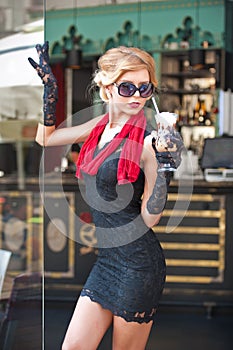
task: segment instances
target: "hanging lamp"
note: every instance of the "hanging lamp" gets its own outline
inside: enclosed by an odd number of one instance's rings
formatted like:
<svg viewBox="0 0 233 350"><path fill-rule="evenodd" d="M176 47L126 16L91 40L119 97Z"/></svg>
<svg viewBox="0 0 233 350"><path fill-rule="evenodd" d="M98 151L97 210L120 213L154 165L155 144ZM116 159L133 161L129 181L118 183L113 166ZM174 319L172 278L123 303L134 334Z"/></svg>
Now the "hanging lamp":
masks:
<svg viewBox="0 0 233 350"><path fill-rule="evenodd" d="M70 29L71 49L67 50L66 51L65 65L67 68L74 69L80 69L82 64L82 51L79 46L79 41L81 40L81 36L76 36L76 31L77 25L76 27L77 13L77 7L76 0L74 0L73 5L73 24L70 28Z"/></svg>

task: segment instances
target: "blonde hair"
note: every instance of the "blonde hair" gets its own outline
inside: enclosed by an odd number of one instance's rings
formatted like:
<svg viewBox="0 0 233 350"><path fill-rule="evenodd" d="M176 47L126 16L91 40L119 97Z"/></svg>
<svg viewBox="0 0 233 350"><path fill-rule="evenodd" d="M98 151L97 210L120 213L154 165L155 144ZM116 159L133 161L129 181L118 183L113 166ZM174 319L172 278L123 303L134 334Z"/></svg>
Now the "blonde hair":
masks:
<svg viewBox="0 0 233 350"><path fill-rule="evenodd" d="M134 71L142 69L147 69L150 77L150 81L156 88L158 84L156 77L155 63L153 58L150 54L143 50L135 47L129 47L122 46L110 49L98 59L98 69L95 73L93 81L100 88L99 93L102 100L106 102L108 101L105 88L110 85L117 81L125 72L130 71Z"/></svg>

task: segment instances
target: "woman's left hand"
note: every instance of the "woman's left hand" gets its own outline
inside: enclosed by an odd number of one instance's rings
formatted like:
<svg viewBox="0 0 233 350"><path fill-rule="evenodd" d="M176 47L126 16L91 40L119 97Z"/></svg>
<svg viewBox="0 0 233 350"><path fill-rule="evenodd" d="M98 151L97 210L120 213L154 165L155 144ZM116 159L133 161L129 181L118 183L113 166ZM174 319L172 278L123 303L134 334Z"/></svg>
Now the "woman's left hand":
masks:
<svg viewBox="0 0 233 350"><path fill-rule="evenodd" d="M37 72L37 73L42 80L44 84L52 83L56 82L56 78L54 77L53 73L49 64L49 44L47 40L42 46L39 44L36 45L36 49L39 57L39 64L37 63L30 57L28 59L30 63Z"/></svg>
<svg viewBox="0 0 233 350"><path fill-rule="evenodd" d="M184 149L184 146L183 141L178 131L177 131L173 128L171 128L169 135L166 141L167 144L166 151L158 151L160 142L156 131L152 132L152 146L155 152L156 157L158 162L162 164L170 163L172 167L176 168L176 170L179 166L181 162L181 154Z"/></svg>
<svg viewBox="0 0 233 350"><path fill-rule="evenodd" d="M44 85L43 106L44 116L42 123L46 126L54 126L56 123L56 106L58 98L58 88L57 81L55 77L49 64L49 44L47 40L42 46L39 44L36 45L36 49L39 57L39 64L37 63L30 57L28 59L30 63L37 72L42 81Z"/></svg>

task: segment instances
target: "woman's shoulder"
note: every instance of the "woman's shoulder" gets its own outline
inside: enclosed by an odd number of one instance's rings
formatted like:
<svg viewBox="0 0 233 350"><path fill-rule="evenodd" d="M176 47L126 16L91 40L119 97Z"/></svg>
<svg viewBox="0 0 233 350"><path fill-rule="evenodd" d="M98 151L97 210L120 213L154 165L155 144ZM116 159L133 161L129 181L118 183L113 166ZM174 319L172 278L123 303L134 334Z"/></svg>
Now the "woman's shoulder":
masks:
<svg viewBox="0 0 233 350"><path fill-rule="evenodd" d="M144 146L148 144L149 143L151 145L152 138L155 137L156 131L153 127L152 125L147 122L146 128L144 132Z"/></svg>
<svg viewBox="0 0 233 350"><path fill-rule="evenodd" d="M149 132L147 132L144 138L143 149L142 155L142 159L145 163L145 161L151 159L152 154L154 158L154 150L152 146L152 140L155 135L156 131L151 130L153 131Z"/></svg>
<svg viewBox="0 0 233 350"><path fill-rule="evenodd" d="M144 147L151 146L152 142L153 134L150 132L149 134L148 132L146 136L145 134L144 141Z"/></svg>

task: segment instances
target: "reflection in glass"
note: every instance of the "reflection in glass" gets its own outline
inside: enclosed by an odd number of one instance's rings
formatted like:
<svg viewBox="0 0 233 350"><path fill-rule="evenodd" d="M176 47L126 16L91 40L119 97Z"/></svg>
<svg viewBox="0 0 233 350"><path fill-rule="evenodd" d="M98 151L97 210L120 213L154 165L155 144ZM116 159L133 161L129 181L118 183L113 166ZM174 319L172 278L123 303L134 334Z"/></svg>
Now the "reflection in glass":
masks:
<svg viewBox="0 0 233 350"><path fill-rule="evenodd" d="M0 65L1 69L0 92L0 226L0 251L7 251L10 255L9 263L4 256L0 254L0 266L6 266L5 273L0 279L2 284L0 292L0 350L21 349L42 349L42 258L42 230L41 199L35 184L38 173L41 149L37 147L34 140L37 124L42 112L41 96L43 88L38 82L27 61L27 56L36 56L34 47L39 42L43 41L44 34L43 29L43 0L26 0L19 2L11 2L1 8L0 37Z"/></svg>

